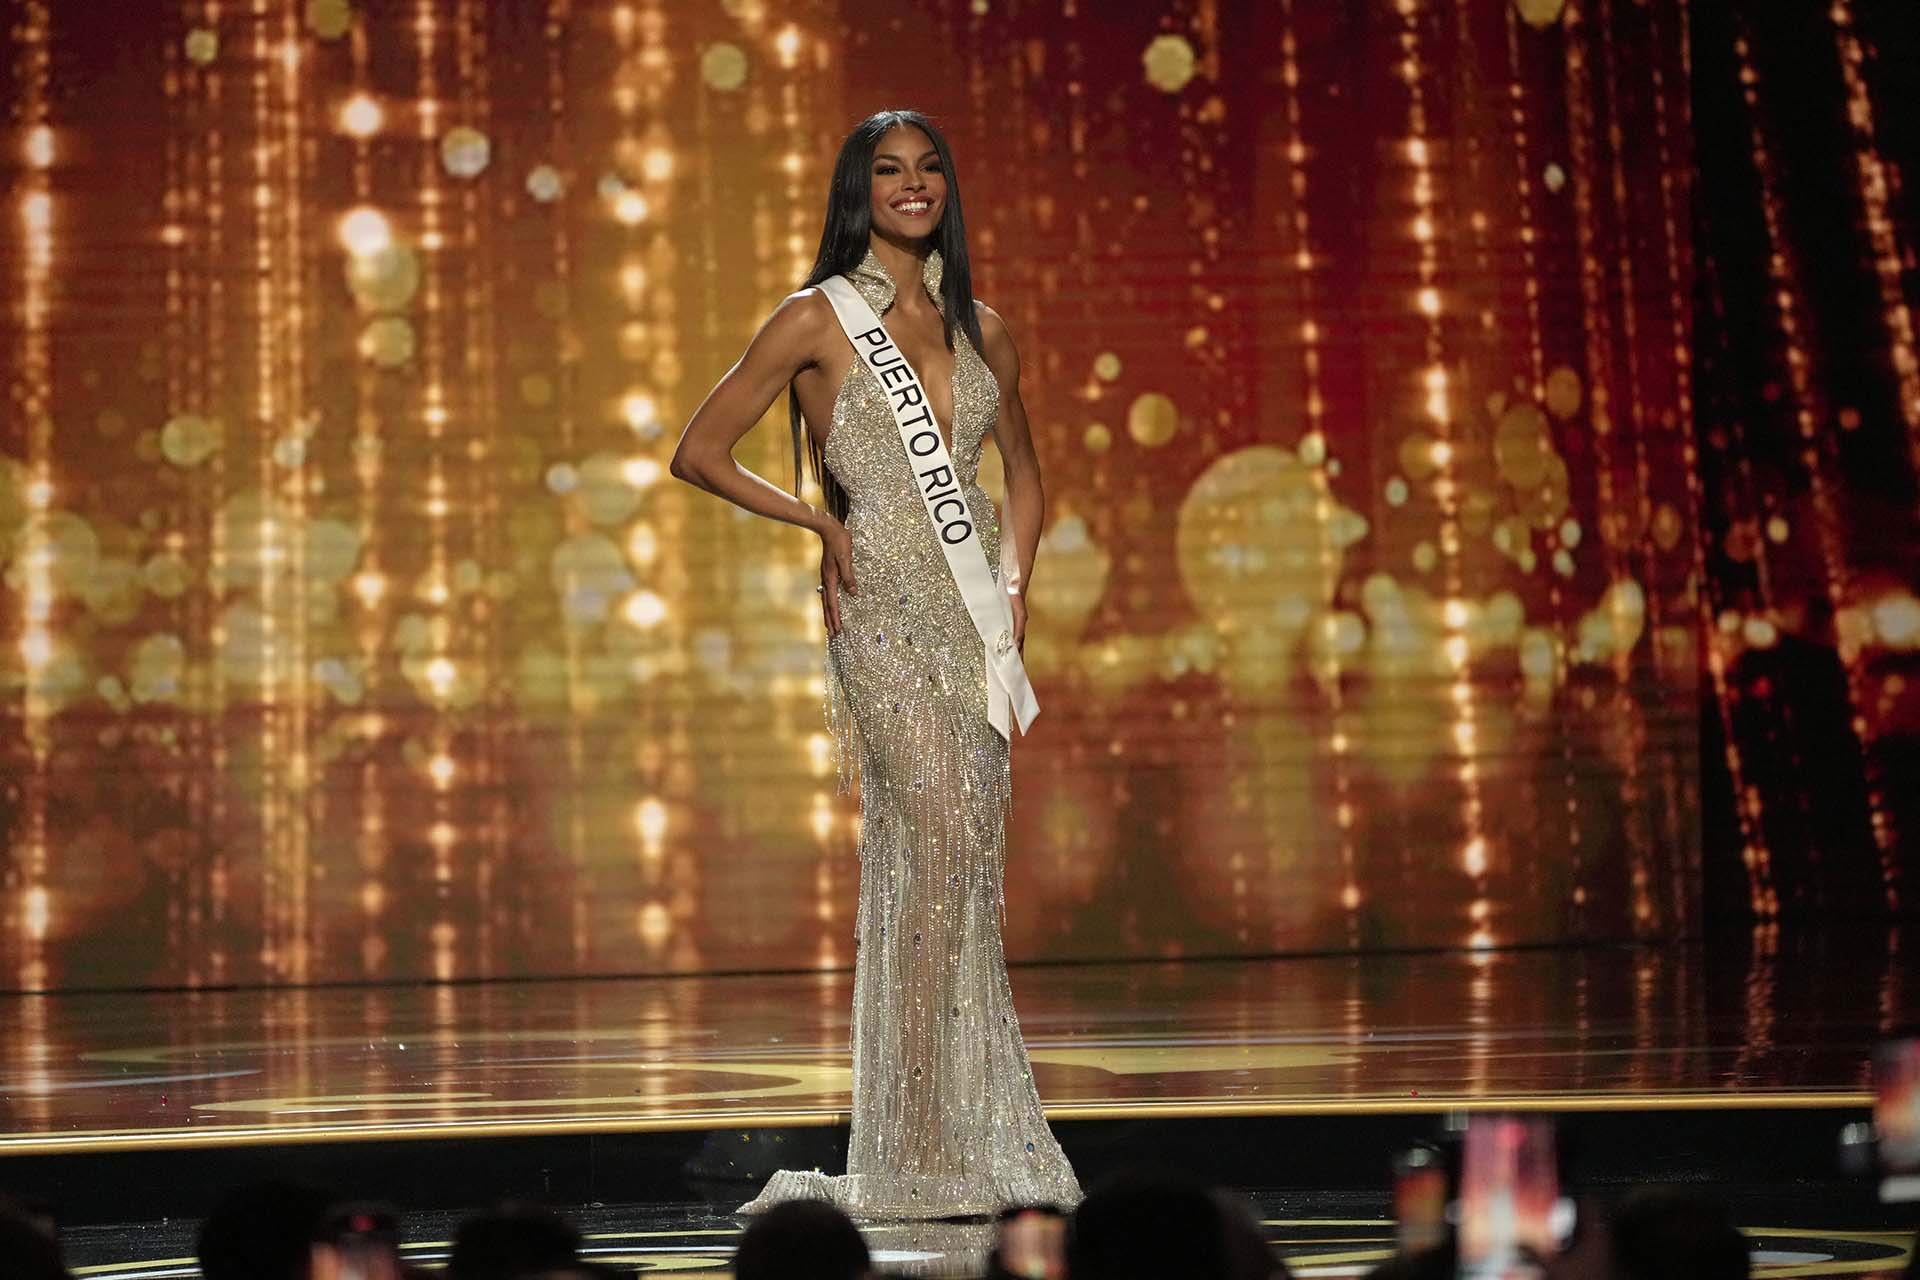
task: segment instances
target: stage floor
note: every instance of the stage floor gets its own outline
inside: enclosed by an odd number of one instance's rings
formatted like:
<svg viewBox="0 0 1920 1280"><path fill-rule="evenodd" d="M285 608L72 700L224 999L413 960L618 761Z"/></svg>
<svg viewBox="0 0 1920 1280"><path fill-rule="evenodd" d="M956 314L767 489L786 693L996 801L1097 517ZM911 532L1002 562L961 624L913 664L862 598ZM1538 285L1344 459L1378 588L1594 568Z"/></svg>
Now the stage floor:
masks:
<svg viewBox="0 0 1920 1280"><path fill-rule="evenodd" d="M1554 1109L1863 1108L1871 1042L1914 1016L1895 946L1785 957L1759 936L1732 962L1694 946L1015 967L1012 985L1041 1093L1053 1120L1438 1112L1463 1106ZM6 997L0 1052L0 1156L200 1146L688 1129L829 1126L847 1121L850 973L177 993L114 993Z"/></svg>

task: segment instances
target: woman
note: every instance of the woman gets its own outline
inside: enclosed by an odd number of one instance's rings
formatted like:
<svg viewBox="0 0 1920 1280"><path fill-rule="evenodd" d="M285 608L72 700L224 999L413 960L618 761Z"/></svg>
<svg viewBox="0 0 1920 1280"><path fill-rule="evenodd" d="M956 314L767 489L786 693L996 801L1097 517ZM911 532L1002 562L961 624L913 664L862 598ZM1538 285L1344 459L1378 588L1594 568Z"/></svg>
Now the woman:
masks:
<svg viewBox="0 0 1920 1280"><path fill-rule="evenodd" d="M964 223L948 145L931 121L915 111L876 113L851 132L835 165L820 253L805 286L784 300L688 423L672 464L672 474L752 511L820 533L822 609L828 635L826 704L845 791L859 762L863 817L853 1016L853 1118L847 1175L779 1171L744 1213L792 1198L827 1199L867 1219L968 1217L1020 1202L1077 1203L1081 1189L1043 1117L1007 981L1001 932L1005 813L1010 797L1007 671L1024 690L1018 659L1027 619L1021 584L1030 581L1044 513L1040 476L1018 390L1019 360L1001 317L972 298ZM853 326L835 312L866 304L919 381L977 537L972 594L937 530L894 408L901 398L892 368L882 377L870 361L879 330L857 357ZM788 387L798 488L802 424L828 509L819 511L737 465L730 450ZM990 500L975 482L982 436L992 429L1005 464L1008 546ZM1012 631L995 638L979 628L980 587Z"/></svg>

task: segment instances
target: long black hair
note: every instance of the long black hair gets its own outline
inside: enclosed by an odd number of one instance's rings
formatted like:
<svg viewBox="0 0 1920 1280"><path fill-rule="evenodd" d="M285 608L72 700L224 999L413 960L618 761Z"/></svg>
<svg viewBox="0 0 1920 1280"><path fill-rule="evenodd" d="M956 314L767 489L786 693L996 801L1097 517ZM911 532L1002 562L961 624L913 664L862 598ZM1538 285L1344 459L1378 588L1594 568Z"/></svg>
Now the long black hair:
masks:
<svg viewBox="0 0 1920 1280"><path fill-rule="evenodd" d="M929 237L929 245L942 255L941 298L946 346L952 351L956 324L978 350L983 343L971 290L971 273L959 186L948 143L931 118L915 110L887 110L872 114L853 128L842 145L833 170L826 215L816 261L800 288L816 286L836 275L852 273L867 255L872 229L871 199L873 158L880 139L892 129L906 125L924 131L938 155L947 188L942 220ZM842 521L847 515L847 496L825 465L820 446L805 432L798 400L790 386L789 409L794 456L796 497L802 483L802 443L831 515Z"/></svg>

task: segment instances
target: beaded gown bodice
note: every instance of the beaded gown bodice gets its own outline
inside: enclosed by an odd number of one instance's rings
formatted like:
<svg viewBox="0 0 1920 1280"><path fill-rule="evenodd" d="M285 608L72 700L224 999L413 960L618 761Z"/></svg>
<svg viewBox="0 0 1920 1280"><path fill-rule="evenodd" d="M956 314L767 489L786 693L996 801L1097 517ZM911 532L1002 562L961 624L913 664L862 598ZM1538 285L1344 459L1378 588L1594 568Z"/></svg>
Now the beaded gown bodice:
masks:
<svg viewBox="0 0 1920 1280"><path fill-rule="evenodd" d="M934 569L951 584L950 573L915 488L916 481L902 450L885 389L872 370L857 360L839 387L822 459L848 495L847 529L858 545L863 539L882 572L923 578ZM965 335L956 326L951 387L952 421L939 424L990 563L997 571L1000 533L992 501L976 482L982 441L997 419L1000 392L995 377ZM866 260L849 278L876 313L882 315L893 300L893 283L870 251ZM937 302L941 271L937 250L923 266L923 278ZM961 603L960 617L966 618L964 602L955 586L953 599Z"/></svg>
<svg viewBox="0 0 1920 1280"><path fill-rule="evenodd" d="M858 594L840 593L841 631L827 642L826 709L845 791L859 777L862 815L852 1028L852 1117L847 1174L781 1171L743 1213L789 1198L829 1199L862 1219L928 1218L989 1214L1010 1203L1076 1204L1081 1190L1044 1117L1012 1002L1003 949L1005 821L1011 794L1009 745L990 724L984 648L927 517L884 390L873 371L856 359L836 396L822 457L849 498L847 518ZM1001 533L993 502L976 483L982 438L998 418L999 384L981 356L956 327L951 422L941 424L989 562L997 579ZM849 281L883 318L895 295L891 280L871 250ZM937 251L924 262L923 282L938 306L941 265Z"/></svg>

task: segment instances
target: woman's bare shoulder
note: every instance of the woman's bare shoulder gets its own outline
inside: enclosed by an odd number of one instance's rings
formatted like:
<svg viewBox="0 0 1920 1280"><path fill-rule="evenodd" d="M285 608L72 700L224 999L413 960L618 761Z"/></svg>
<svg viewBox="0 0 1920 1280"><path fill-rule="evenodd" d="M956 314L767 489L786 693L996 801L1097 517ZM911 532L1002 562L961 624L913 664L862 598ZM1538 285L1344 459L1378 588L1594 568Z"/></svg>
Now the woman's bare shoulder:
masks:
<svg viewBox="0 0 1920 1280"><path fill-rule="evenodd" d="M788 294L776 307L769 320L769 324L776 322L795 328L822 328L836 322L832 306L823 289L818 286L807 286Z"/></svg>
<svg viewBox="0 0 1920 1280"><path fill-rule="evenodd" d="M1010 372L1017 376L1019 360L1013 338L1005 321L998 311L976 298L974 304L980 327L982 340L981 355L992 370L1004 380L1006 374Z"/></svg>
<svg viewBox="0 0 1920 1280"><path fill-rule="evenodd" d="M786 295L768 317L755 340L755 344L810 360L825 347L828 338L838 331L831 305L822 291L816 287L807 287Z"/></svg>

